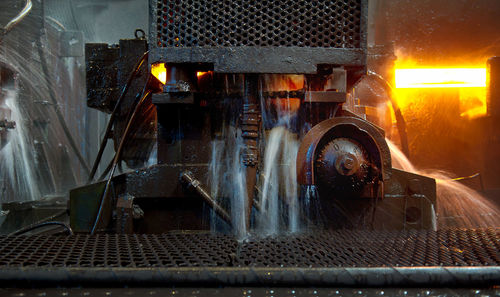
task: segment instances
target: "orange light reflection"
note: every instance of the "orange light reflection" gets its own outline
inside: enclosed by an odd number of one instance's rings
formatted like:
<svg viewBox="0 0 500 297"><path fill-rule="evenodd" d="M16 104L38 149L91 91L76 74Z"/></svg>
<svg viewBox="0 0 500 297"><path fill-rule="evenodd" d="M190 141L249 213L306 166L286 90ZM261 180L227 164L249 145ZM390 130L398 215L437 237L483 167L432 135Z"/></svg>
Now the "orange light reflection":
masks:
<svg viewBox="0 0 500 297"><path fill-rule="evenodd" d="M280 113L293 114L297 113L298 109L300 108L301 100L298 98L273 98L275 99L271 99L271 102L278 111Z"/></svg>

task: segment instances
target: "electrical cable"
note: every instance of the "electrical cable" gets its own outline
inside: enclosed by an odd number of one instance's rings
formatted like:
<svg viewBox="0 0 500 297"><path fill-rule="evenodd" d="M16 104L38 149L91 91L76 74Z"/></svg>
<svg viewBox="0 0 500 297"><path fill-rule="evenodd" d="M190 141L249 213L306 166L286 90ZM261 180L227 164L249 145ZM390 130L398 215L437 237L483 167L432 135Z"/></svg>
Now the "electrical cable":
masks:
<svg viewBox="0 0 500 297"><path fill-rule="evenodd" d="M27 0L24 7L19 14L8 22L7 25L2 28L1 33L3 36L7 33L25 17L31 10L33 5L31 0Z"/></svg>
<svg viewBox="0 0 500 297"><path fill-rule="evenodd" d="M130 86L133 80L139 71L144 62L148 58L149 51L146 51L134 67L134 70L130 74L126 83L122 89L120 96L115 104L107 125L105 133L100 145L99 150L91 170L89 175L88 182L90 183L94 177L108 141L113 125L118 109Z"/></svg>
<svg viewBox="0 0 500 297"><path fill-rule="evenodd" d="M476 173L474 174L469 176L465 176L461 177L453 178L450 180L457 181L466 180L475 178L479 177L480 179L480 173Z"/></svg>
<svg viewBox="0 0 500 297"><path fill-rule="evenodd" d="M53 225L57 225L62 226L67 230L70 235L72 235L74 234L70 226L63 222L53 221L51 222L45 222L34 225L31 225L27 227L10 234L7 236L17 236L30 231L43 227Z"/></svg>
<svg viewBox="0 0 500 297"><path fill-rule="evenodd" d="M478 178L480 183L481 189L484 193L484 189L485 190L482 177L480 173L475 173L475 174L468 176L453 178L450 180L456 181L460 181L469 180L474 178Z"/></svg>
<svg viewBox="0 0 500 297"><path fill-rule="evenodd" d="M67 209L64 209L48 217L42 219L26 227L24 227L20 229L10 233L9 235L13 235L17 233L23 231L21 230L27 229L32 227L46 222L54 219L58 217L67 213Z"/></svg>
<svg viewBox="0 0 500 297"><path fill-rule="evenodd" d="M67 31L66 27L61 23L57 20L52 17L48 16L46 16L46 19L50 21L64 31Z"/></svg>
<svg viewBox="0 0 500 297"><path fill-rule="evenodd" d="M112 180L115 171L119 162L124 145L130 131L133 122L141 106L146 99L152 93L150 89L143 94L143 95L139 101L136 105L128 121L122 137L119 144L114 157L111 170L102 195L100 201L97 215L90 234L94 234L96 230L102 215L103 207L105 203Z"/></svg>

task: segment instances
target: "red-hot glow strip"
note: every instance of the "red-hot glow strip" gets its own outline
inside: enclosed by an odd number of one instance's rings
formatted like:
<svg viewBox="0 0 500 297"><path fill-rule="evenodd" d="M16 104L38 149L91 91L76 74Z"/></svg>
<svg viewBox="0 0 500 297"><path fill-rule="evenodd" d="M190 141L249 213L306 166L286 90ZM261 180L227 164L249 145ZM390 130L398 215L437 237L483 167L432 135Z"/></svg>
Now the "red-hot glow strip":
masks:
<svg viewBox="0 0 500 297"><path fill-rule="evenodd" d="M475 87L486 87L486 68L420 68L416 69L395 69L395 80L396 88L452 88Z"/></svg>

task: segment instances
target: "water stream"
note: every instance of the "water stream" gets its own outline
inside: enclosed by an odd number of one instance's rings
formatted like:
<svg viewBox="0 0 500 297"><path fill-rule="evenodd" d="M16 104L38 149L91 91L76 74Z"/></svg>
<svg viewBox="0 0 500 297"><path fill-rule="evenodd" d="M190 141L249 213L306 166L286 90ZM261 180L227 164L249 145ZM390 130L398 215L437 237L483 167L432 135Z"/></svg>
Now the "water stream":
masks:
<svg viewBox="0 0 500 297"><path fill-rule="evenodd" d="M4 89L4 104L11 112L11 120L16 122L16 127L8 131L8 143L0 150L0 175L2 194L2 202L19 201L35 200L40 198L40 192L38 183L35 177L35 166L34 151L28 140L28 130L26 129L25 122L18 100L17 91L10 89Z"/></svg>
<svg viewBox="0 0 500 297"><path fill-rule="evenodd" d="M211 196L221 205L230 210L231 219L233 223L232 229L234 233L238 238L242 239L246 237L248 227L246 221L247 213L248 195L246 187L246 174L241 157L244 146L243 139L240 132L242 131L230 126L225 128L223 139L212 141L212 147L211 160L209 166L209 183L211 186ZM211 227L213 231L218 230L220 227L215 219L216 215L212 211L211 218L212 225Z"/></svg>
<svg viewBox="0 0 500 297"><path fill-rule="evenodd" d="M254 191L254 206L251 216L251 226L247 226L246 218L249 193L247 193L246 176L246 168L243 164L242 156L245 148L244 142L237 124L224 126L222 136L212 142L211 161L209 167L209 183L211 187L211 195L222 205L229 209L233 222L232 231L240 238L245 238L252 231L256 231L259 235L270 236L283 233L296 232L300 230L299 199L299 191L296 178L296 158L299 146L298 136L292 131L291 124L296 116L295 111L285 104L271 104L270 98L264 98L261 91L271 86L278 89L285 89L288 84L285 77L274 78L264 77L259 82L262 123L263 130L259 142L261 163L257 169L257 179ZM212 213L212 230L216 230L220 227L215 222L215 215ZM228 77L226 81L226 87L233 82L234 78Z"/></svg>
<svg viewBox="0 0 500 297"><path fill-rule="evenodd" d="M437 208L436 206L438 228L455 227L472 228L500 226L500 209L494 204L479 193L459 182L454 180L449 173L437 170L419 170L410 162L398 147L389 140L387 140L391 153L393 167L418 174L427 176L435 179L437 187Z"/></svg>
<svg viewBox="0 0 500 297"><path fill-rule="evenodd" d="M258 227L261 233L267 235L275 235L282 231L293 232L297 232L299 228L298 201L298 188L296 178L296 160L299 143L293 134L284 126L280 126L272 128L265 140L265 152L263 160L263 169L260 178L260 209L257 218Z"/></svg>

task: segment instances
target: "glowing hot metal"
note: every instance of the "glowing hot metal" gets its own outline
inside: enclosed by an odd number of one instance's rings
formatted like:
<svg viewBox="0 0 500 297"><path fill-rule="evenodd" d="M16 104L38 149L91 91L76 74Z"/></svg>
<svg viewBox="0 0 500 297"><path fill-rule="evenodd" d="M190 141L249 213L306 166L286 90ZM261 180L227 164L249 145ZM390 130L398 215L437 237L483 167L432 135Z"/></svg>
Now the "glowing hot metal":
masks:
<svg viewBox="0 0 500 297"><path fill-rule="evenodd" d="M395 78L396 88L452 88L475 87L486 87L486 68L441 68L427 69L423 68L421 69L396 69L395 74Z"/></svg>

